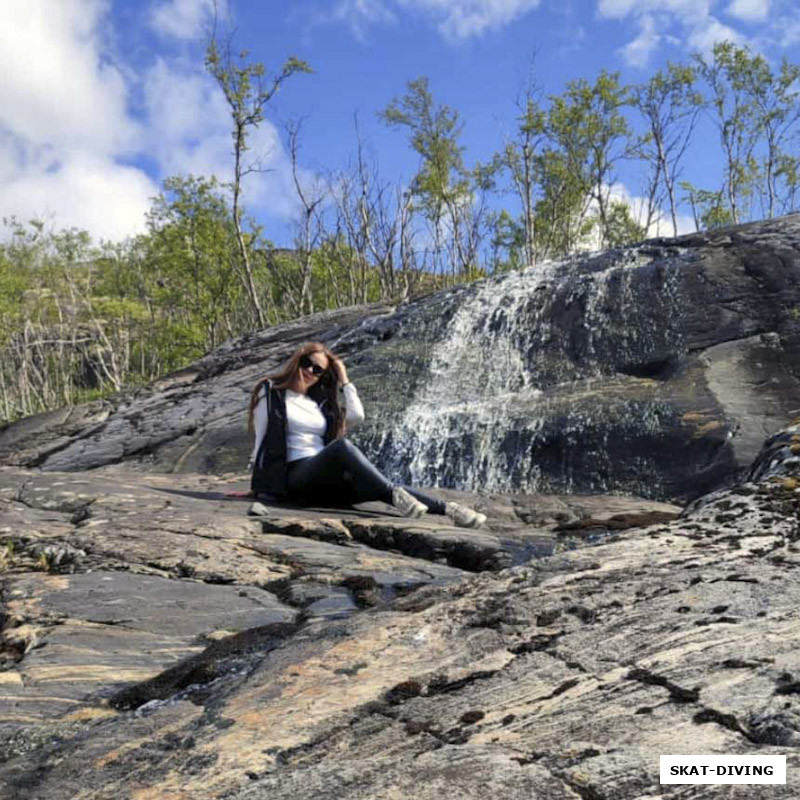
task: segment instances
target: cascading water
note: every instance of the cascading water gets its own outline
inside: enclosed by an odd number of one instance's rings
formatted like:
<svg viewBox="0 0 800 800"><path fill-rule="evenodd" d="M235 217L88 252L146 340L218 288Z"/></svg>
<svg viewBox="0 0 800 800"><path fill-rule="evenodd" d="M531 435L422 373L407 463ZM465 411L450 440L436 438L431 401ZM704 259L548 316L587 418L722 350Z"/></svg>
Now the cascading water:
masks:
<svg viewBox="0 0 800 800"><path fill-rule="evenodd" d="M609 306L625 306L631 295L630 281L636 267L652 262L652 258L629 250L622 257L599 259L587 269L585 260L580 270L574 262L552 262L481 282L466 294L430 353L425 372L399 418L372 443L382 455L382 466L398 479L422 486L448 486L465 490L533 491L542 489L541 449L546 425L552 425L554 405L592 392L592 379L609 372L609 352L622 356L628 347L641 350L648 332L639 320L611 331L609 323ZM578 441L583 426L593 424L591 404L583 403L580 419L562 417L559 434ZM569 448L555 457L564 460L562 486L570 489Z"/></svg>
<svg viewBox="0 0 800 800"><path fill-rule="evenodd" d="M390 466L393 472L409 471L411 483L422 485L438 485L442 475L453 473L446 465L459 464L457 484L464 486L479 484L498 489L507 488L505 477L510 473L505 457L496 446L508 423L509 404L521 393L532 399L541 393L530 367L519 327L522 320L530 324L529 314L524 313L532 292L555 274L559 265L553 264L546 269L538 268L484 282L471 298L459 307L449 325L447 337L436 346L431 355L428 373L415 397L392 433L394 462Z"/></svg>

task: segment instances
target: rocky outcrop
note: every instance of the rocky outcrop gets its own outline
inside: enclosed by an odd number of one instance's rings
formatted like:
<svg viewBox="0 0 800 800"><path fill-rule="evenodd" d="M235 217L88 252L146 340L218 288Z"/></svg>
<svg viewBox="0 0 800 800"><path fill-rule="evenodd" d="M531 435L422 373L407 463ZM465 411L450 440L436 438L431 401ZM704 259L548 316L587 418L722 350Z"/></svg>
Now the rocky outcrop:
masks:
<svg viewBox="0 0 800 800"><path fill-rule="evenodd" d="M0 659L0 736L28 737L56 716L108 714L102 704L116 693L148 681L164 671L200 654L213 641L227 641L235 632L250 631L235 647L262 649L274 630L289 631L312 620L343 618L365 608L381 607L421 586L444 585L479 571L496 571L616 531L619 521L596 518L623 515L630 525L643 525L654 514L675 514L675 507L623 497L505 497L486 495L466 498L492 515L490 527L481 531L455 530L445 518L431 516L411 521L395 516L383 503L366 504L349 512L260 505L258 516L247 516L249 504L227 498L223 491L243 484L232 477L143 475L112 467L90 473L54 473L2 468L0 474ZM172 692L182 688L182 678L165 682ZM573 530L567 526L581 522L589 527Z"/></svg>
<svg viewBox="0 0 800 800"><path fill-rule="evenodd" d="M667 753L786 754L789 777L800 765L800 661L796 649L800 531L800 426L785 426L796 409L800 374L800 216L537 268L442 292L397 308L370 306L320 314L231 342L194 365L137 392L20 421L0 432L0 657L0 798L184 800L223 798L536 797L630 800L659 796L658 755ZM355 437L391 473L472 505L490 518L482 531L456 530L434 515L407 521L379 503L347 511L242 503L224 493L247 485L241 471L251 446L242 415L253 382L309 338L325 341L344 356L370 415ZM784 786L670 787L673 797L794 797L792 779ZM695 498L684 511L657 498Z"/></svg>
<svg viewBox="0 0 800 800"><path fill-rule="evenodd" d="M327 312L228 343L194 365L147 388L76 409L27 419L0 431L0 463L54 470L79 470L126 461L148 471L217 473L243 469L250 444L242 416L249 391L259 376L280 364L299 342L318 338L342 353L364 400L369 419L353 436L384 469L405 482L469 490L575 492L621 491L659 499L690 499L732 481L749 466L765 436L783 426L800 408L800 215L671 240L655 240L641 246L500 276L425 297L398 308L377 305Z"/></svg>
<svg viewBox="0 0 800 800"><path fill-rule="evenodd" d="M676 752L787 755L786 786L673 786L670 797L791 798L797 793L791 777L800 766L800 661L795 644L800 588L800 425L771 436L747 480L700 500L681 517L623 531L624 523L669 510L619 498L481 498L493 525L479 536L363 510L347 515L270 508L271 517L243 517L241 504L221 499L222 480L209 478L203 488L181 488L178 478L105 470L83 486L79 475L2 470L3 533L15 543L5 554L2 682L0 796L19 798L241 798L487 797L622 800L660 795L658 755ZM453 562L460 557L452 539L461 536L470 553L496 554L470 567L496 568L502 541L550 541L550 556L499 571L476 572L365 544L370 522L373 541L393 546L421 535L418 555ZM591 548L568 549L582 532L596 531L605 516L605 535Z"/></svg>

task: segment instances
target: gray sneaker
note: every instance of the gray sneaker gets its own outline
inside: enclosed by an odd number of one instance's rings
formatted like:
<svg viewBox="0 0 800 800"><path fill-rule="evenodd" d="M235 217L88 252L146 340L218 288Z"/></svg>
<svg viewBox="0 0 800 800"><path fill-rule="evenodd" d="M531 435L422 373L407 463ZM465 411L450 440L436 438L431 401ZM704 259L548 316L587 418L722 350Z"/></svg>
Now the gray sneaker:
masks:
<svg viewBox="0 0 800 800"><path fill-rule="evenodd" d="M488 518L483 514L460 504L452 502L447 502L445 507L447 516L459 527L477 528L482 526Z"/></svg>
<svg viewBox="0 0 800 800"><path fill-rule="evenodd" d="M411 494L401 487L394 487L392 494L392 504L403 516L411 518L419 518L428 511L428 507L414 498Z"/></svg>

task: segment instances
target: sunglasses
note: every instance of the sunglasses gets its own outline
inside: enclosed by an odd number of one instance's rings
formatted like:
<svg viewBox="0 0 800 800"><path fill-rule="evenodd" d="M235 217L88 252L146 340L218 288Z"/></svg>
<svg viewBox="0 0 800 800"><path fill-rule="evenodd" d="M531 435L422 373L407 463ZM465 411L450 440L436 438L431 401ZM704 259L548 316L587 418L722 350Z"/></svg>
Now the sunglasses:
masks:
<svg viewBox="0 0 800 800"><path fill-rule="evenodd" d="M317 364L312 361L309 357L305 356L301 358L299 363L302 368L308 369L312 372L314 376L318 377L325 373L326 369L321 367Z"/></svg>

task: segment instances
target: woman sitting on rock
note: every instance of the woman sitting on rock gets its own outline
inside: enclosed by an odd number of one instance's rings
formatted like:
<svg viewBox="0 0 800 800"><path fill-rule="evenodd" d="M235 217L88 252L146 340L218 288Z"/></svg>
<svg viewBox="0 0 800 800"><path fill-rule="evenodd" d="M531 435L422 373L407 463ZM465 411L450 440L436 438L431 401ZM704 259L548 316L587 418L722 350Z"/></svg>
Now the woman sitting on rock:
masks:
<svg viewBox="0 0 800 800"><path fill-rule="evenodd" d="M252 472L251 490L254 495L267 494L305 505L344 507L367 501L381 500L392 505L404 516L416 518L428 511L434 514L446 515L459 527L478 527L485 522L486 516L457 503L445 502L416 490L395 485L380 472L357 447L344 437L346 423L355 424L364 419L363 408L355 387L349 382L344 363L322 344L314 342L299 347L281 370L259 381L252 393L249 414L249 426L256 436L251 460ZM342 412L338 398L340 385L343 389L346 413Z"/></svg>

